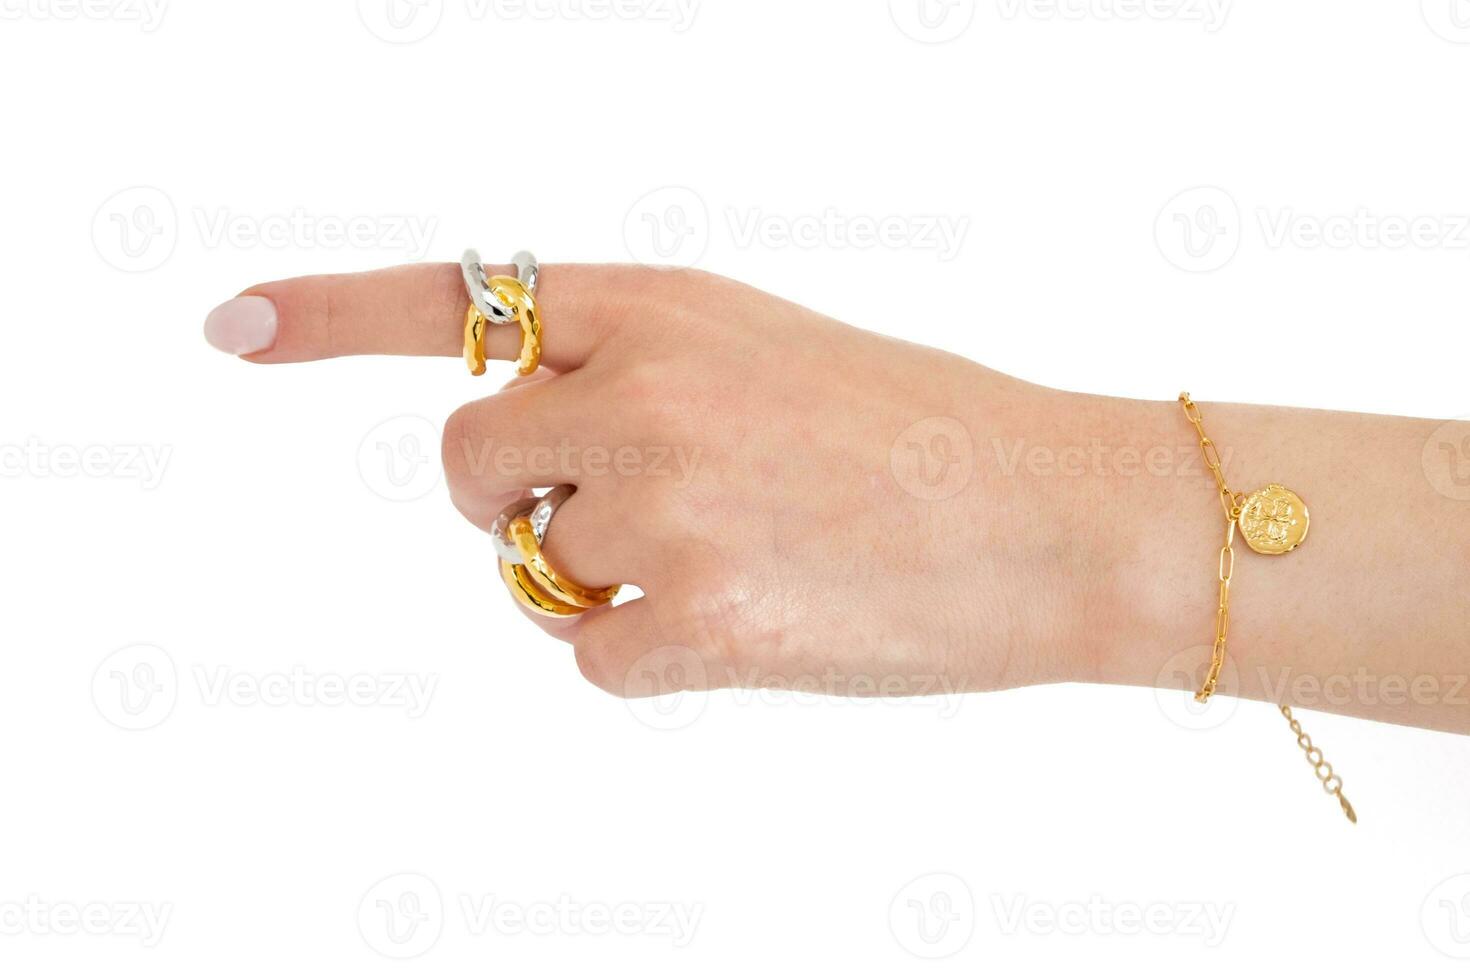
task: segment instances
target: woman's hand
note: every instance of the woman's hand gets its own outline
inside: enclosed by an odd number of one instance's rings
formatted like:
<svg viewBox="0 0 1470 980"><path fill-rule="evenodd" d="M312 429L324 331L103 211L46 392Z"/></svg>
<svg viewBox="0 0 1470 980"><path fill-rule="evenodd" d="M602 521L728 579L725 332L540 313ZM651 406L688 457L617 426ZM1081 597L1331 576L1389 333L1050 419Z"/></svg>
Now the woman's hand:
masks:
<svg viewBox="0 0 1470 980"><path fill-rule="evenodd" d="M605 266L547 266L536 296L545 326L543 371L456 411L445 425L444 461L453 502L475 525L487 530L503 506L531 487L575 484L543 545L552 566L586 584L636 583L645 597L542 626L573 644L583 673L597 685L623 696L686 688L775 686L842 695L942 693L1076 679L1196 689L1211 656L1222 523L1214 487L1179 405L1069 394L1019 382L953 356L857 330L744 286L700 272ZM1470 424L1209 403L1203 407L1234 488L1289 483L1311 506L1313 537L1290 556L1239 555L1231 590L1230 650L1220 692L1439 728L1470 732L1470 687L1464 665L1470 529L1455 447L1470 446ZM312 277L257 286L211 313L205 332L217 346L262 364L371 353L460 356L466 297L457 265L420 265L358 275ZM507 361L519 353L519 329L492 328L486 352Z"/></svg>
<svg viewBox="0 0 1470 980"><path fill-rule="evenodd" d="M939 693L1068 678L1077 675L1078 631L1089 588L1071 544L1071 512L1050 493L1027 492L1025 474L998 475L976 461L979 437L1023 447L1049 394L951 355L857 330L737 283L700 272L605 266L548 266L542 272L537 298L545 327L543 371L456 411L444 427L443 459L453 502L472 523L487 531L503 506L532 487L574 483L578 491L559 511L544 548L553 565L583 583L636 583L646 596L569 621L538 620L548 631L572 643L583 674L599 686L623 696L677 687L776 686L849 695ZM466 298L457 265L422 265L366 274L312 277L256 286L212 313L205 331L214 345L258 363L292 362L350 354L460 355ZM503 360L516 357L520 332L512 326L491 329L488 353ZM487 580L495 578L487 541Z"/></svg>

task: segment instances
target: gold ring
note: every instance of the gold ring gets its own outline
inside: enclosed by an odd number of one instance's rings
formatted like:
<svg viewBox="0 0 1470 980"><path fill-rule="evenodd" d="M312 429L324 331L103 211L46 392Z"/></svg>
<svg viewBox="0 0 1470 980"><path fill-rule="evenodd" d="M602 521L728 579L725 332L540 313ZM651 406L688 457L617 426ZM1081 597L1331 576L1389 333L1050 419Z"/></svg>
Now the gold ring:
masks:
<svg viewBox="0 0 1470 980"><path fill-rule="evenodd" d="M460 270L470 301L464 320L464 357L471 373L476 376L482 375L486 368L485 345L489 325L519 322L522 336L521 348L516 364L518 374L524 376L537 371L541 357L541 324L535 298L540 272L535 256L529 251L518 251L512 258L515 275L489 277L477 251L468 248L461 257Z"/></svg>
<svg viewBox="0 0 1470 980"><path fill-rule="evenodd" d="M521 348L516 364L517 374L523 376L531 374L539 367L542 351L541 335L542 328L534 296L523 282L513 276L495 276L488 279L487 286L518 320L521 326L522 338Z"/></svg>
<svg viewBox="0 0 1470 980"><path fill-rule="evenodd" d="M607 604L618 594L621 587L617 585L601 588L592 588L579 584L551 568L540 548L529 516L520 516L510 521L506 536L514 543L525 563L515 567L525 569L528 576L544 594L560 603L585 609Z"/></svg>
<svg viewBox="0 0 1470 980"><path fill-rule="evenodd" d="M544 594L527 573L527 566L514 564L500 558L499 563L501 576L515 600L521 605L537 615L553 618L570 618L581 614L585 609L559 602Z"/></svg>
<svg viewBox="0 0 1470 980"><path fill-rule="evenodd" d="M464 356L468 367L472 375L477 376L484 375L486 368L485 335L488 322L471 301L468 307L464 322Z"/></svg>

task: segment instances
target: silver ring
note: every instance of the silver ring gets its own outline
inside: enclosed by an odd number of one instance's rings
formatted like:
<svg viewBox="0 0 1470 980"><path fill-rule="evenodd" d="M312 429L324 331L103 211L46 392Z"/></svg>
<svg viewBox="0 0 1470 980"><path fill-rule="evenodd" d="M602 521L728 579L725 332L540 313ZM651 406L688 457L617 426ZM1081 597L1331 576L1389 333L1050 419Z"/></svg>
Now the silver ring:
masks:
<svg viewBox="0 0 1470 980"><path fill-rule="evenodd" d="M539 265L533 253L528 250L522 250L515 253L512 259L512 263L516 268L516 278L525 286L527 291L533 295L536 293L539 277Z"/></svg>
<svg viewBox="0 0 1470 980"><path fill-rule="evenodd" d="M543 542L548 532L552 518L561 505L575 493L576 488L571 485L560 485L548 491L535 505L530 514L530 519L538 544Z"/></svg>
<svg viewBox="0 0 1470 980"><path fill-rule="evenodd" d="M513 502L500 512L492 528L492 541L498 557L511 564L524 564L524 559L508 535L509 524L517 518L529 515L533 532L538 544L543 543L548 532L552 518L559 507L575 493L576 487L569 485L561 485L554 488L541 497L529 496Z"/></svg>
<svg viewBox="0 0 1470 980"><path fill-rule="evenodd" d="M508 536L508 527L511 521L529 513L540 499L533 495L516 501L504 508L497 517L491 531L494 548L500 558L512 564L523 564L524 560L519 551Z"/></svg>
<svg viewBox="0 0 1470 980"><path fill-rule="evenodd" d="M489 287L487 273L476 249L465 249L460 262L462 277L471 301L477 310L489 321L499 324L509 323L517 319L516 311L501 304ZM516 253L512 260L516 270L516 278L534 295L539 278L539 264L531 252L523 250Z"/></svg>

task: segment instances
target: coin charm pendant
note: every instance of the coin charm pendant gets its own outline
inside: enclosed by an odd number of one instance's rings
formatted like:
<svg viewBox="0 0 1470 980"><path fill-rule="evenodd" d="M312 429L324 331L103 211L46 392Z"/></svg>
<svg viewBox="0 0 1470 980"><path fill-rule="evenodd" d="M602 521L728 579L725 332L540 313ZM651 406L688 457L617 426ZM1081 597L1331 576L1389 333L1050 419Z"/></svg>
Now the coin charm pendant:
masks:
<svg viewBox="0 0 1470 980"><path fill-rule="evenodd" d="M1305 503L1294 491L1275 483L1247 494L1242 504L1237 524L1248 546L1257 553L1272 555L1284 554L1293 550L1303 542L1308 532L1309 516Z"/></svg>

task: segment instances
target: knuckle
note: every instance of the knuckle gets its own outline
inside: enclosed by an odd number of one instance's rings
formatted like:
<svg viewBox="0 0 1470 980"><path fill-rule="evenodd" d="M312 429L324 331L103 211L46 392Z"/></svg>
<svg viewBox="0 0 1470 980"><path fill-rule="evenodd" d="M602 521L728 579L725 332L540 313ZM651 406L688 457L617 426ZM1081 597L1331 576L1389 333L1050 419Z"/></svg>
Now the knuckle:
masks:
<svg viewBox="0 0 1470 980"><path fill-rule="evenodd" d="M459 407L446 419L442 431L441 455L446 478L451 481L460 480L475 475L476 461L479 457L476 447L482 427L479 410L472 403Z"/></svg>
<svg viewBox="0 0 1470 980"><path fill-rule="evenodd" d="M732 280L714 273L695 268L639 266L629 272L629 284L643 297L650 309L662 317L685 320L702 318L706 311L718 308L723 298L729 296L731 290L745 288Z"/></svg>
<svg viewBox="0 0 1470 980"><path fill-rule="evenodd" d="M574 643L574 657L579 670L583 677L594 686L610 694L620 698L626 698L626 685L623 679L611 666L610 648L595 636L587 636L585 630Z"/></svg>
<svg viewBox="0 0 1470 980"><path fill-rule="evenodd" d="M426 306L426 313L431 312L437 314L441 311L457 311L462 317L469 303L462 274L458 265L453 263L437 263L434 268L429 283L430 301Z"/></svg>

